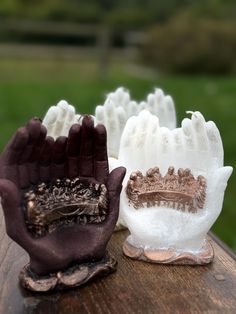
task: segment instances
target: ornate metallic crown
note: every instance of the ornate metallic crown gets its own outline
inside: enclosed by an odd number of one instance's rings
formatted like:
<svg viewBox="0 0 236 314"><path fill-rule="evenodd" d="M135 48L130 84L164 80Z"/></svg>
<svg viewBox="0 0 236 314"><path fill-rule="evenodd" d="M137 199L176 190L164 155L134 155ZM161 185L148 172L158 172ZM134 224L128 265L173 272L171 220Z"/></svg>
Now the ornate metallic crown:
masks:
<svg viewBox="0 0 236 314"><path fill-rule="evenodd" d="M107 190L105 184L98 184L81 181L78 177L72 180L68 179L57 179L55 183L42 183L30 191L25 194L25 200L24 204L26 219L26 223L29 230L36 236L41 236L52 231L60 226L77 223L78 224L99 223L105 220L107 212L107 206L108 202L107 197Z"/></svg>
<svg viewBox="0 0 236 314"><path fill-rule="evenodd" d="M174 209L195 213L198 209L202 209L204 205L206 196L206 179L202 176L198 176L196 180L189 169L179 169L176 175L174 167L169 167L168 171L165 176L161 175L158 167L156 167L148 170L145 177L140 171L134 171L131 175L127 185L126 192L130 202L136 209L144 207L161 206L166 207L170 207Z"/></svg>

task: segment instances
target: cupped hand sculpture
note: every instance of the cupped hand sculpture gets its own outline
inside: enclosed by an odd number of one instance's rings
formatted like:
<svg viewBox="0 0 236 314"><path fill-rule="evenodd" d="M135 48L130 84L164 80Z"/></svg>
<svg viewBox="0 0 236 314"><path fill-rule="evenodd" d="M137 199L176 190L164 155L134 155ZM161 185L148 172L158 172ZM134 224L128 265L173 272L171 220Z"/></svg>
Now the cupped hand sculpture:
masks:
<svg viewBox="0 0 236 314"><path fill-rule="evenodd" d="M164 94L162 90L158 88L155 89L153 93L148 94L146 100L139 103L131 99L129 91L121 87L115 91L108 94L104 104L96 107L95 114L96 121L105 125L108 135L108 153L109 157L117 159L119 154L120 144L120 140L127 121L130 117L138 115L141 110L147 110L158 117L160 125L173 130L176 126L176 117L175 106L172 97Z"/></svg>
<svg viewBox="0 0 236 314"><path fill-rule="evenodd" d="M124 188L121 195L120 214L128 227L131 234L126 241L123 248L125 254L130 257L152 262L190 264L202 264L209 263L213 258L213 251L207 240L207 233L221 212L227 182L232 172L232 167L223 167L223 148L220 134L216 126L212 121L206 122L201 113L193 111L191 119L183 119L182 128L171 130L159 126L158 118L143 110L138 116L130 118L127 123L122 138L119 159L120 163L127 168L127 175L124 181Z"/></svg>
<svg viewBox="0 0 236 314"><path fill-rule="evenodd" d="M52 137L55 139L60 136L68 136L69 132L70 129L72 125L81 121L82 116L79 114L77 114L75 109L73 105L68 104L66 100L62 100L55 106L51 106L46 113L44 118L43 120L43 124L47 129L47 135Z"/></svg>
<svg viewBox="0 0 236 314"><path fill-rule="evenodd" d="M112 257L106 252L106 247L114 229L118 218L120 193L122 188L122 181L126 170L122 167L116 169L109 174L106 141L106 131L103 125L94 126L91 116L85 116L82 125L76 124L71 127L68 137L59 137L55 142L51 137L47 137L46 130L39 119L34 118L24 127L19 129L8 144L0 157L0 193L5 218L6 230L9 236L28 252L30 259L29 265L24 268L20 276L20 280L24 287L37 291L44 291L67 288L81 285L99 275L106 274L115 269L116 263Z"/></svg>
<svg viewBox="0 0 236 314"><path fill-rule="evenodd" d="M174 129L176 126L176 115L174 102L171 96L165 95L161 89L155 89L153 93L148 94L146 100L139 103L131 99L129 91L121 87L116 90L115 92L109 93L103 106L97 106L95 112L96 122L104 124L107 130L108 138L108 144L109 166L110 170L114 169L118 164L122 165L119 159L120 145L121 138L128 119L133 116L137 116L141 110L146 109L154 115L158 117L160 125L169 129ZM126 226L120 216L115 230L121 230Z"/></svg>

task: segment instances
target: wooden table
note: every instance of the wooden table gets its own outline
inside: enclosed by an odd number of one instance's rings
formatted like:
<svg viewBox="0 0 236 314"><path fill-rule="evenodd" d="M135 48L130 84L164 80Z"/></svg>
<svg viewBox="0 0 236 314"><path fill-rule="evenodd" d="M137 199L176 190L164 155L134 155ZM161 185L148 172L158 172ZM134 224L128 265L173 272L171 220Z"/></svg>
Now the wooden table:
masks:
<svg viewBox="0 0 236 314"><path fill-rule="evenodd" d="M127 231L119 232L113 235L109 248L118 261L119 265L116 273L83 287L66 292L43 295L31 293L22 289L18 283L18 274L21 268L27 261L27 254L6 236L4 226L4 219L0 215L0 314L15 313L13 314L27 313L58 314L63 313L67 314L78 313L119 313L123 314L134 313L201 313L205 312L216 313L236 313L236 261L233 253L224 248L211 237L216 256L214 262L207 266L170 266L151 264L132 260L123 256L121 246L127 235Z"/></svg>

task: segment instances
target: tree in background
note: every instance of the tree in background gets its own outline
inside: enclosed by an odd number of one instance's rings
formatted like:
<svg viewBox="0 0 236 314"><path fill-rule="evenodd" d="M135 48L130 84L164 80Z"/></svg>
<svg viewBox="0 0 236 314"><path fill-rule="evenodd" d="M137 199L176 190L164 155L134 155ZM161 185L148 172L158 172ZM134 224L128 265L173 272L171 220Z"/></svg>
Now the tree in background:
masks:
<svg viewBox="0 0 236 314"><path fill-rule="evenodd" d="M236 37L235 33L236 25L235 21L236 15L236 3L231 0L208 0L203 2L194 2L184 10L181 11L162 25L158 24L152 27L148 32L148 40L143 46L141 56L143 61L153 67L160 71L179 73L200 73L223 74L231 73L236 71L236 64L235 60L236 48Z"/></svg>
<svg viewBox="0 0 236 314"><path fill-rule="evenodd" d="M1 0L0 5L0 17L9 17L39 19L64 20L69 21L87 22L91 23L106 22L121 27L125 27L138 28L155 23L164 23L174 16L189 8L194 10L200 14L206 14L210 16L215 15L234 15L236 11L231 9L233 5L235 9L235 0L167 0L163 1L149 0L97 0L11 0Z"/></svg>

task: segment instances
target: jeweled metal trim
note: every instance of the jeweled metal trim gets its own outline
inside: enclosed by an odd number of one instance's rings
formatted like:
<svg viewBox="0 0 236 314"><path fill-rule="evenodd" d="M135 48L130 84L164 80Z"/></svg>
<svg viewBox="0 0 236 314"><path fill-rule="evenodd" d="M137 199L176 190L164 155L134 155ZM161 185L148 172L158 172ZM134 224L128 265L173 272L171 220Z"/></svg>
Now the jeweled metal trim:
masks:
<svg viewBox="0 0 236 314"><path fill-rule="evenodd" d="M59 179L52 183L41 183L25 194L24 201L24 207L26 220L26 224L31 233L36 236L42 236L51 232L62 225L81 224L101 223L105 220L107 212L108 203L106 186L104 184L92 183L75 178L76 179Z"/></svg>
<svg viewBox="0 0 236 314"><path fill-rule="evenodd" d="M203 208L204 206L206 195L206 180L203 176L199 176L195 179L189 168L185 169L179 168L176 174L174 167L169 167L168 171L165 176L162 176L158 167L156 167L148 170L145 176L139 171L136 171L132 173L126 187L126 193L130 203L137 209L144 207L160 206L165 207L170 207L174 209L194 213Z"/></svg>

